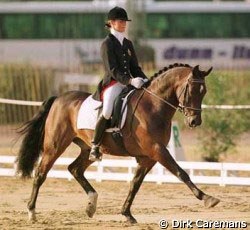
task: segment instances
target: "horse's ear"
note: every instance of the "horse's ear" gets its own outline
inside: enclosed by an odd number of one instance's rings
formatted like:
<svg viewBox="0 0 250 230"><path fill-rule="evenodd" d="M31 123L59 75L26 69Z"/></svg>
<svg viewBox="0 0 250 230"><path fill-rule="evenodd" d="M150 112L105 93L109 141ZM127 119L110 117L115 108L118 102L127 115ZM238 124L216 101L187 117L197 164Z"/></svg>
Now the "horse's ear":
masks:
<svg viewBox="0 0 250 230"><path fill-rule="evenodd" d="M201 71L202 77L205 77L209 75L213 68L212 66L209 70L205 71Z"/></svg>
<svg viewBox="0 0 250 230"><path fill-rule="evenodd" d="M204 73L204 77L209 75L213 68L214 67L210 67L210 69Z"/></svg>
<svg viewBox="0 0 250 230"><path fill-rule="evenodd" d="M197 65L193 68L192 72L193 76L199 77L200 75L199 65Z"/></svg>

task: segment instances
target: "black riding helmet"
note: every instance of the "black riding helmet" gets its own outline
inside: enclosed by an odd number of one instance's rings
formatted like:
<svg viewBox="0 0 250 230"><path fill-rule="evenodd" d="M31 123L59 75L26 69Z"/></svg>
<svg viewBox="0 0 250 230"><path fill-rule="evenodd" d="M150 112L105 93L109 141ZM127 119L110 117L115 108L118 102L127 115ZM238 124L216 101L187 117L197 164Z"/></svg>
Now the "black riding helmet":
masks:
<svg viewBox="0 0 250 230"><path fill-rule="evenodd" d="M117 6L113 8L109 11L108 16L108 20L117 20L132 21L129 19L128 18L126 10L120 7L117 7ZM109 23L104 24L108 27L110 27Z"/></svg>

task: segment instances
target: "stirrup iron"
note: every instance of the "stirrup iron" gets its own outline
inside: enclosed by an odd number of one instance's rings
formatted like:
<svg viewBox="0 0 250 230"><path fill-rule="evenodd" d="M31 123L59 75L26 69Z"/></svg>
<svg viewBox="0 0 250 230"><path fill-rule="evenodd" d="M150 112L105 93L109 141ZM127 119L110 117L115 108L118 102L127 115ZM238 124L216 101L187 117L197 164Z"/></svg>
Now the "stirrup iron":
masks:
<svg viewBox="0 0 250 230"><path fill-rule="evenodd" d="M89 156L89 160L92 161L101 161L102 159L102 155L99 151L99 146L95 145L93 145L90 152Z"/></svg>

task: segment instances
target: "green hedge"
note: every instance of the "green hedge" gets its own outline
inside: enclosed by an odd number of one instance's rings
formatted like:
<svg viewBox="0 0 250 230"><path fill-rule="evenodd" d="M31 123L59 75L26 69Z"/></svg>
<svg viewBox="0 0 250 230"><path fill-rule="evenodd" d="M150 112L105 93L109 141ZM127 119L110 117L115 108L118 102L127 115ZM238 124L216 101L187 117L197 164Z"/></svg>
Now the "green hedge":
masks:
<svg viewBox="0 0 250 230"><path fill-rule="evenodd" d="M219 161L221 154L229 152L235 145L238 135L250 130L250 110L228 110L208 109L204 109L203 114L203 124L200 130L199 135L202 145L200 150L203 154L204 160L211 161ZM220 105L224 104L233 105L249 105L250 91L250 71L227 71L225 72L220 71L212 73L207 79L207 84L208 92L204 100L204 103L209 105L214 104Z"/></svg>

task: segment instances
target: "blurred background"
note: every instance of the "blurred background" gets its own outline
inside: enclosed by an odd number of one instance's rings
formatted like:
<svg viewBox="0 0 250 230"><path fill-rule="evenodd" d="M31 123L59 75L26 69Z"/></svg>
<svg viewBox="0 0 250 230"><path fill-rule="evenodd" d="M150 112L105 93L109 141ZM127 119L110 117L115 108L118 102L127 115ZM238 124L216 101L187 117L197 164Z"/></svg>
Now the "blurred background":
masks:
<svg viewBox="0 0 250 230"><path fill-rule="evenodd" d="M13 140L17 137L16 128L29 119L37 112L38 108L37 104L52 95L58 95L69 90L83 90L92 93L103 74L103 69L100 57L100 44L108 32L104 27L107 17L107 12L114 6L124 7L132 21L129 25L127 36L134 42L140 63L144 71L149 77L161 68L177 62L198 65L203 69L214 67L212 74L207 78L207 84L208 92L204 100L205 105L219 105L219 108L208 108L203 111L203 125L195 130L191 130L185 127L182 115L178 114L175 117L181 129L181 138L187 160L198 161L250 162L250 112L250 4L250 0L226 1L214 0L193 1L129 0L39 1L10 1L0 1L0 151L0 155L16 155L18 145L14 145ZM226 110L225 105L233 105Z"/></svg>

